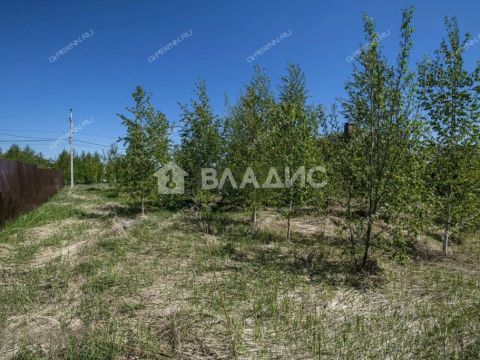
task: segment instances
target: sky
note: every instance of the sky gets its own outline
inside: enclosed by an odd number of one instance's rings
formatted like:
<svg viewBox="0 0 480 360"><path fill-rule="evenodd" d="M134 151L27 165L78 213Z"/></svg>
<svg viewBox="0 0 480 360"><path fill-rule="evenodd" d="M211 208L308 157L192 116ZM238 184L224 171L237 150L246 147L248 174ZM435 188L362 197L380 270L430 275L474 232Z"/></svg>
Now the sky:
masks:
<svg viewBox="0 0 480 360"><path fill-rule="evenodd" d="M215 113L223 116L225 96L232 103L239 97L243 85L251 78L255 63L263 67L272 80L272 88L276 89L288 63L298 63L305 73L309 92L309 102L329 107L336 99L345 95L344 87L352 71L352 64L348 59L365 43L362 31L362 15L367 14L375 19L377 32L385 34L381 41L386 55L393 60L397 51L402 7L413 5L415 30L412 67L428 53L432 54L445 34L443 20L445 16L457 16L461 32L469 32L479 40L466 51L466 67L471 70L480 59L480 0L373 1L321 1L245 0L241 1L131 0L102 1L98 0L70 1L43 0L17 1L0 0L0 147L5 150L13 142L28 144L48 157L53 157L68 146L64 134L68 129L69 108L72 108L76 127L77 151L103 151L125 133L117 113L126 113L125 107L132 105L131 94L138 84L151 93L154 106L166 114L171 124L178 124L180 116L179 103L189 103L193 96L194 83L204 78ZM276 39L280 41L260 55L252 55L266 44ZM168 46L174 39L180 39L177 44ZM173 140L178 142L178 134L174 133Z"/></svg>

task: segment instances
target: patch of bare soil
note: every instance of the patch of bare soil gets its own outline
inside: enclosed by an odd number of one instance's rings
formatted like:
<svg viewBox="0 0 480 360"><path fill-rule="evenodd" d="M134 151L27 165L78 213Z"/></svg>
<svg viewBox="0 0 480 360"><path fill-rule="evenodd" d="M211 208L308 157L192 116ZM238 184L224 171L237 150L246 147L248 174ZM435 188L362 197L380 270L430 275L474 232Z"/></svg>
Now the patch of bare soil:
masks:
<svg viewBox="0 0 480 360"><path fill-rule="evenodd" d="M323 219L324 218L312 216L299 216L291 219L291 226L292 232L300 234L304 236L313 236L323 231L325 227ZM258 224L259 228L263 228L269 230L282 233L286 233L287 229L287 220L279 214L272 211L262 211L258 217Z"/></svg>
<svg viewBox="0 0 480 360"><path fill-rule="evenodd" d="M14 251L14 247L12 245L6 244L0 244L0 275L3 276L6 274L14 273L14 271L13 267L9 266L9 262L8 260L11 255L9 254Z"/></svg>
<svg viewBox="0 0 480 360"><path fill-rule="evenodd" d="M321 219L317 217L310 216L308 217L295 218L291 220L292 231L299 233L306 236L311 236L316 234L321 231L322 225Z"/></svg>
<svg viewBox="0 0 480 360"><path fill-rule="evenodd" d="M32 263L33 267L38 267L43 266L52 261L60 257L69 258L76 256L82 249L84 247L88 244L94 243L92 240L83 240L63 247L57 248L48 248L37 255Z"/></svg>
<svg viewBox="0 0 480 360"><path fill-rule="evenodd" d="M13 246L12 246L8 244L0 244L0 260L6 260L8 257L10 253L13 249Z"/></svg>
<svg viewBox="0 0 480 360"><path fill-rule="evenodd" d="M139 313L146 319L153 317L164 316L169 316L188 304L188 301L184 300L188 297L189 293L176 288L175 280L171 278L169 279L163 279L148 287L140 290L139 295L142 304L146 305L145 309Z"/></svg>
<svg viewBox="0 0 480 360"><path fill-rule="evenodd" d="M68 196L69 197L76 200L86 201L90 201L92 200L92 196L88 196L77 194L69 191Z"/></svg>
<svg viewBox="0 0 480 360"><path fill-rule="evenodd" d="M120 218L116 217L112 219L112 223L111 230L114 235L119 236L124 235L126 232L126 230L123 224L125 220L125 218Z"/></svg>
<svg viewBox="0 0 480 360"><path fill-rule="evenodd" d="M71 259L75 258L80 252L84 248L93 244L101 238L105 236L121 236L125 234L127 230L123 224L129 219L122 217L115 217L112 218L111 225L105 226L104 222L97 220L86 220L70 219L63 221L49 224L29 230L27 237L29 242L34 243L49 238L71 226L82 224L86 224L90 227L84 232L78 236L78 241L61 247L49 247L38 254L32 262L32 266L37 267L43 266L52 261L58 258L63 257ZM98 214L109 215L118 204L111 203L104 206L89 207L89 211L98 211Z"/></svg>
<svg viewBox="0 0 480 360"><path fill-rule="evenodd" d="M330 314L336 314L343 319L347 316L368 316L377 312L382 308L390 306L391 304L390 300L383 294L378 292L371 292L360 291L353 289L340 289L342 290L335 291L332 297L324 306L324 311Z"/></svg>
<svg viewBox="0 0 480 360"><path fill-rule="evenodd" d="M23 245L31 245L35 244L52 237L60 232L67 227L74 226L83 222L83 220L75 219L67 219L65 220L57 221L49 223L45 225L35 227L26 229L13 234L8 237L8 241L15 242L21 237Z"/></svg>
<svg viewBox="0 0 480 360"><path fill-rule="evenodd" d="M279 222L283 220L283 219L280 214L277 213L273 211L271 211L267 210L262 212L258 215L257 222L258 220L258 225L260 228L275 229Z"/></svg>
<svg viewBox="0 0 480 360"><path fill-rule="evenodd" d="M79 207L84 210L91 214L99 216L105 216L114 215L120 212L125 212L128 210L128 206L113 202L107 202L107 203L100 205L94 203L92 204L83 204Z"/></svg>
<svg viewBox="0 0 480 360"><path fill-rule="evenodd" d="M38 267L43 266L52 261L58 258L63 257L73 261L83 249L94 244L99 240L107 236L123 236L126 232L122 225L125 219L121 218L114 218L112 222L111 226L105 226L105 223L98 221L88 221L90 227L83 233L79 237L79 241L60 247L51 247L47 248L35 256L35 258L32 262L33 267Z"/></svg>
<svg viewBox="0 0 480 360"><path fill-rule="evenodd" d="M72 226L74 226L83 222L82 220L74 219L65 219L67 220L58 221L47 224L39 227L35 227L27 230L25 234L26 244L30 245L47 239L57 234L66 228Z"/></svg>

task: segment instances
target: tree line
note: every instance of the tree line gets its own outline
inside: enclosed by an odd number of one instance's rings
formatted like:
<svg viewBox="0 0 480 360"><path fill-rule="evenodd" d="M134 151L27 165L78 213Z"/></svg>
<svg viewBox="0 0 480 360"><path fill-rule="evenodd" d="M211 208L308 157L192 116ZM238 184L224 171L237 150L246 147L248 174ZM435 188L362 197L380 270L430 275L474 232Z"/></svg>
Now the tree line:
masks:
<svg viewBox="0 0 480 360"><path fill-rule="evenodd" d="M118 114L127 133L121 140L127 152L120 154L115 143L105 155L103 161L95 155L83 160L89 180L105 179L116 190L130 196L144 215L146 206L188 206L206 212L229 205L249 210L253 230L257 229L257 210L263 207L272 207L284 214L287 225L286 239L292 239L291 218L300 210L309 209L324 218L335 209L341 209L344 220L341 226L342 236L348 239L347 250L355 267L365 270L372 266L371 249L386 239L386 227L391 241L400 249L404 249L434 224L443 229L443 253L448 255L450 241L462 241L466 235L478 229L480 217L480 147L480 61L472 71L465 68L464 57L472 41L469 33L461 35L456 18L445 18L446 35L432 57L425 57L412 69L411 51L413 46L413 8L402 11L398 51L394 62L385 57L372 17L364 16L363 29L367 46L362 46L353 62L352 73L345 87L346 95L330 107L311 103L303 72L297 64L289 64L276 92L272 90L269 77L263 69L256 65L253 75L234 104L226 103L224 116L213 111L204 80L196 83L194 97L190 103L181 105L179 141L173 145L171 125L165 114L152 105L151 95L140 86L134 90L132 106L126 108L128 114ZM185 193L180 195L158 195L154 172L172 161L189 174L185 180ZM322 188L303 186L304 179L296 174L297 169L308 169L320 165L324 171L316 174L318 182L323 181ZM204 168L215 168L223 188L205 190L201 175ZM281 183L285 186L266 189L257 184L267 181ZM247 186L232 186L233 181L242 181L247 176ZM66 165L66 154L61 154L58 163ZM381 221L386 225L380 229L376 225Z"/></svg>
<svg viewBox="0 0 480 360"><path fill-rule="evenodd" d="M64 150L54 159L47 159L41 152L37 152L29 145L21 147L17 144L13 144L4 152L0 151L0 159L16 161L36 165L41 168L49 169L56 168L64 171L64 178L65 184L70 184L70 153ZM83 151L74 155L75 182L82 184L96 184L105 180L105 171L106 155L96 152L92 153Z"/></svg>
<svg viewBox="0 0 480 360"><path fill-rule="evenodd" d="M411 70L411 52L413 44L412 8L402 11L398 52L395 61L389 61L384 54L372 18L364 16L365 41L370 45L361 48L353 64L352 74L345 87L346 95L329 109L310 103L304 74L298 65L290 64L281 80L277 95L272 91L269 78L263 69L256 67L252 79L244 87L241 95L233 105L227 103L224 117L217 115L212 108L204 80L196 84L194 100L181 106L180 141L173 147L171 143L170 124L164 114L153 107L150 96L139 85L133 94L134 105L128 109L129 115L119 115L128 132L123 140L127 153L120 157L113 147L107 164L110 181L141 204L142 212L147 201L163 204L188 204L203 208L229 204L250 210L253 229L257 224L257 208L266 206L277 208L284 214L287 222L287 239L292 237L290 218L300 209L309 207L323 217L337 205L344 210L345 221L343 231L349 240L349 252L355 265L364 269L368 267L371 248L386 235L373 224L381 219L388 225L396 243L406 247L409 239L416 238L435 222L443 228L443 251L447 256L450 239L460 240L467 233L478 227L480 159L478 140L479 130L480 64L471 72L464 67L464 55L471 41L470 34L460 34L456 18L445 18L446 36L432 57L425 57ZM245 187L233 188L230 179L240 180L250 170L258 181L278 176L269 169L290 169L290 180L296 169L323 165L326 185L320 189L301 186L301 179L288 183L288 175L283 179L287 186L275 189L262 189L253 180ZM184 196L158 195L153 172L172 160L189 174ZM201 168L215 168L225 185L222 189L206 190L201 186ZM340 124L340 117L346 122L345 129Z"/></svg>

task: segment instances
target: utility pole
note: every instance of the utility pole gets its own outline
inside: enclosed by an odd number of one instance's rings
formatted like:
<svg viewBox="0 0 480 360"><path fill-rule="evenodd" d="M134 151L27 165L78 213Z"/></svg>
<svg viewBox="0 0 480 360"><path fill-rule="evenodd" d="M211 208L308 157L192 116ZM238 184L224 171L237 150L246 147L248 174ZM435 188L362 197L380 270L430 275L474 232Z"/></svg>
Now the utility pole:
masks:
<svg viewBox="0 0 480 360"><path fill-rule="evenodd" d="M71 184L71 188L75 187L74 186L74 151L73 132L73 116L72 109L70 109L70 170Z"/></svg>

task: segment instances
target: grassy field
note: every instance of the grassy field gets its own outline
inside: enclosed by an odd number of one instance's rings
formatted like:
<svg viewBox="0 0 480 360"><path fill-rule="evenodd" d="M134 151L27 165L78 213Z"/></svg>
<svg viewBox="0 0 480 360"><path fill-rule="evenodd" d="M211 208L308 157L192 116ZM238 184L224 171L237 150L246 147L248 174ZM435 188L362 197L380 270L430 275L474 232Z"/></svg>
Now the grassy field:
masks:
<svg viewBox="0 0 480 360"><path fill-rule="evenodd" d="M65 190L45 205L7 225L0 233L0 359L233 359L359 359L363 358L394 359L480 359L480 243L474 238L462 245L453 245L453 255L447 259L441 258L441 244L433 237L422 237L413 256L405 265L380 247L373 251L381 269L376 275L362 276L351 271L337 230L343 220L339 214L331 214L325 219L306 214L293 219L293 241L284 240L285 222L279 214L266 210L259 213L260 228L255 233L250 230L247 213L230 211L211 214L207 230L204 219L188 210L173 212L151 209L146 216L126 228L125 221L136 217L125 201L100 188L79 187L73 191Z"/></svg>

